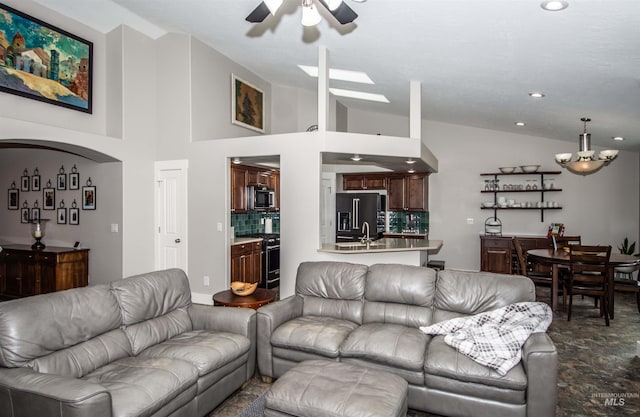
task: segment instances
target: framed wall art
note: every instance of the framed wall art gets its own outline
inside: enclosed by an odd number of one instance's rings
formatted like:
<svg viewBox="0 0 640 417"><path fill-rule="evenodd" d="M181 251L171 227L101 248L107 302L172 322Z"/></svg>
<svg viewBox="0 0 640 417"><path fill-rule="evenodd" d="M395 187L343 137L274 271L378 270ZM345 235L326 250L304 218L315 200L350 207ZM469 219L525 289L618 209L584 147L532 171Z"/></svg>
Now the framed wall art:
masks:
<svg viewBox="0 0 640 417"><path fill-rule="evenodd" d="M79 225L79 208L75 207L71 207L70 209L69 207L68 220L70 225Z"/></svg>
<svg viewBox="0 0 640 417"><path fill-rule="evenodd" d="M65 174L64 167L61 167L58 174L57 175L57 187L55 187L59 190L66 190L67 186L66 184L67 182L67 175Z"/></svg>
<svg viewBox="0 0 640 417"><path fill-rule="evenodd" d="M63 207L59 207L57 210L57 224L66 224L67 222L67 209Z"/></svg>
<svg viewBox="0 0 640 417"><path fill-rule="evenodd" d="M21 212L21 223L29 223L30 217L30 210L28 207L27 203L25 202L20 210Z"/></svg>
<svg viewBox="0 0 640 417"><path fill-rule="evenodd" d="M30 177L28 173L27 169L25 169L21 178L21 191L27 191L27 193L30 189Z"/></svg>
<svg viewBox="0 0 640 417"><path fill-rule="evenodd" d="M43 188L43 209L46 210L54 210L55 208L55 188L51 187L47 186L49 187Z"/></svg>
<svg viewBox="0 0 640 417"><path fill-rule="evenodd" d="M263 91L232 74L232 123L262 133L265 131L264 125L265 115L265 99Z"/></svg>
<svg viewBox="0 0 640 417"><path fill-rule="evenodd" d="M19 190L15 187L15 183L12 183L12 188L8 190L8 209L11 210L18 210L19 208Z"/></svg>
<svg viewBox="0 0 640 417"><path fill-rule="evenodd" d="M96 210L96 186L91 185L91 180L87 180L87 185L82 187L82 210Z"/></svg>
<svg viewBox="0 0 640 417"><path fill-rule="evenodd" d="M5 39L9 47L0 49L0 91L92 114L92 89L93 43L43 21L0 3L0 38Z"/></svg>
<svg viewBox="0 0 640 417"><path fill-rule="evenodd" d="M39 170L37 168L34 170L34 174L31 177L31 190L34 191L40 191L40 179Z"/></svg>

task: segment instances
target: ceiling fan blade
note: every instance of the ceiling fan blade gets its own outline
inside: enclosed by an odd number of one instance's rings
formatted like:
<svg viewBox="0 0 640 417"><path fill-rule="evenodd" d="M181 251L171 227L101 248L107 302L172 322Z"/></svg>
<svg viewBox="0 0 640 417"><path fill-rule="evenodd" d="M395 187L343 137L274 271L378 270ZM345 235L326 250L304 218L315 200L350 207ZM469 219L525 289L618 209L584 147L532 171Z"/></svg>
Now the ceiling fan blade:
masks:
<svg viewBox="0 0 640 417"><path fill-rule="evenodd" d="M265 4L263 0L245 19L247 21L253 23L258 23L263 21L270 13L270 11L266 4Z"/></svg>
<svg viewBox="0 0 640 417"><path fill-rule="evenodd" d="M345 24L353 22L358 16L347 4L343 1L338 8L333 11L330 10L327 4L324 0L318 0L336 19L340 23L344 25Z"/></svg>

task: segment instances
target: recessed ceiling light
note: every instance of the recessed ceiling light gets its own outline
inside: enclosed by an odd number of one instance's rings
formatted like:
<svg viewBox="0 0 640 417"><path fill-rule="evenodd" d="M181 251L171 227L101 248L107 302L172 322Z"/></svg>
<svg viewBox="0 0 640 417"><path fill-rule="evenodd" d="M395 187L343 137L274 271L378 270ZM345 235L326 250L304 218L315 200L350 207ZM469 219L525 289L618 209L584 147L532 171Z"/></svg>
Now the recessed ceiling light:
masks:
<svg viewBox="0 0 640 417"><path fill-rule="evenodd" d="M518 121L514 123L516 126L520 126L521 127L526 125L526 123L521 121Z"/></svg>
<svg viewBox="0 0 640 417"><path fill-rule="evenodd" d="M544 1L541 3L541 7L545 10L550 11L558 11L566 9L569 5L567 1L561 0L547 0L549 1Z"/></svg>
<svg viewBox="0 0 640 417"><path fill-rule="evenodd" d="M234 158L233 158L232 162L235 164L240 164L242 161L241 162L240 158L236 157Z"/></svg>
<svg viewBox="0 0 640 417"><path fill-rule="evenodd" d="M405 161L408 164L413 164L417 161L413 160L415 159L409 158Z"/></svg>
<svg viewBox="0 0 640 417"><path fill-rule="evenodd" d="M612 137L613 140L618 141L623 141L624 139L624 137L618 136L614 137Z"/></svg>
<svg viewBox="0 0 640 417"><path fill-rule="evenodd" d="M383 95L379 94L362 92L358 91L341 89L329 88L331 93L337 96L353 98L371 101L383 102L384 103L389 103L389 100Z"/></svg>
<svg viewBox="0 0 640 417"><path fill-rule="evenodd" d="M540 92L530 92L529 95L530 96L533 98L542 98L546 95Z"/></svg>
<svg viewBox="0 0 640 417"><path fill-rule="evenodd" d="M370 77L365 73L360 71L356 71L337 69L329 69L329 78L335 80L346 81L367 84L374 84ZM318 77L318 67L312 66L298 65L299 68L312 77Z"/></svg>
<svg viewBox="0 0 640 417"><path fill-rule="evenodd" d="M362 160L362 159L359 154L356 154L350 158L352 160L357 162L358 161Z"/></svg>
<svg viewBox="0 0 640 417"><path fill-rule="evenodd" d="M415 173L415 169L412 168L408 170L408 173Z"/></svg>

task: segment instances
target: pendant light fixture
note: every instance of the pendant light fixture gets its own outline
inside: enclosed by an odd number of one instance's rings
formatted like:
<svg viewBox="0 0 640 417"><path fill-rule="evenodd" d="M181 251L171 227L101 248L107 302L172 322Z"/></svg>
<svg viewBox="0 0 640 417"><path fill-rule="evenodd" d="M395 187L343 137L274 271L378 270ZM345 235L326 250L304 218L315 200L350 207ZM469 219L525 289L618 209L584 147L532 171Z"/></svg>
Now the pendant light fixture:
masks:
<svg viewBox="0 0 640 417"><path fill-rule="evenodd" d="M580 144L579 142L580 150L577 154L576 160L572 162L572 153L562 153L554 155L556 162L574 174L587 175L597 172L603 167L607 165L617 157L618 150L602 150L596 157L595 151L591 150L590 137L590 133L587 133L586 124L592 120L586 117L580 119L584 125L584 131L579 136Z"/></svg>

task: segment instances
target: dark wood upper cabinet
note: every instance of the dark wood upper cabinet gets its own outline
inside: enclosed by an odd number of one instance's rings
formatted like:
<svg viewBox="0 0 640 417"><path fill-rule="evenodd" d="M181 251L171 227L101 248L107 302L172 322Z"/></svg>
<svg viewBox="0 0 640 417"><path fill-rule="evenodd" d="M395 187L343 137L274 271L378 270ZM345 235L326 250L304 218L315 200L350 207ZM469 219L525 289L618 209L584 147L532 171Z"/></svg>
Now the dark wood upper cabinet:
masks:
<svg viewBox="0 0 640 417"><path fill-rule="evenodd" d="M387 187L387 178L386 174L345 174L343 177L343 189L348 191L355 190L361 191L362 190L385 190Z"/></svg>
<svg viewBox="0 0 640 417"><path fill-rule="evenodd" d="M413 174L403 175L399 174L390 176L387 178L387 209L390 211L428 211L428 174Z"/></svg>

